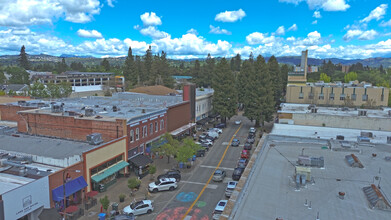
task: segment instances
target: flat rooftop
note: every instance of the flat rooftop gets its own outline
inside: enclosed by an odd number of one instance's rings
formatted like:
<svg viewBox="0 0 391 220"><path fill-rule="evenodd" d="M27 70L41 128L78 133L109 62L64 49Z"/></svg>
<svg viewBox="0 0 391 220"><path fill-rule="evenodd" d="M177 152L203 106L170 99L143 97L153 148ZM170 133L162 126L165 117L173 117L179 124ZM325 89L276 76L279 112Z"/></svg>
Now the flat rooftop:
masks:
<svg viewBox="0 0 391 220"><path fill-rule="evenodd" d="M358 110L365 110L367 111L367 115L362 117L366 117L391 118L391 117L388 112L391 111L391 108L387 107L383 107L382 109L365 109L349 108L343 107L345 108L331 107L322 107L316 106L317 110L317 113L312 113L314 114L344 116L358 116ZM280 113L285 113L306 114L311 114L311 109L309 108L310 104L303 104L287 103L283 103L280 105L281 109L277 112Z"/></svg>
<svg viewBox="0 0 391 220"><path fill-rule="evenodd" d="M235 206L229 219L274 219L278 218L285 219L316 219L319 212L319 219L391 219L391 212L369 208L369 203L363 191L363 187L367 187L372 184L379 185L384 196L391 198L391 162L385 160L385 156L391 156L391 145L359 146L353 152L336 150L328 145L328 141L315 138L308 138L304 134L297 138L273 135L268 135L261 151L252 169L245 185L236 201ZM304 148L304 155L318 157L323 155L325 164L324 168L311 168L311 175L314 181L297 190L294 178L296 161ZM364 168L352 167L345 161L345 156L354 153L364 166ZM343 200L338 197L338 192L346 192ZM371 157L374 152L378 157ZM308 206L311 201L311 210ZM307 199L307 206L304 205Z"/></svg>
<svg viewBox="0 0 391 220"><path fill-rule="evenodd" d="M35 179L28 178L20 176L11 175L11 174L0 173L0 195L4 194L4 193L12 190L19 187L24 185L35 180Z"/></svg>

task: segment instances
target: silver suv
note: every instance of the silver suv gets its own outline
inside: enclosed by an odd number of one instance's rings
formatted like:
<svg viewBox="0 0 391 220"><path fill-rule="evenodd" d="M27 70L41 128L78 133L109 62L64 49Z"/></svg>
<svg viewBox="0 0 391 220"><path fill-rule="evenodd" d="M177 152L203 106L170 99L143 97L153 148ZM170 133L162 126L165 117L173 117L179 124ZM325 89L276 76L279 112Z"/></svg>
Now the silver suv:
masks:
<svg viewBox="0 0 391 220"><path fill-rule="evenodd" d="M175 178L161 178L163 179L158 179L158 180L149 184L148 188L149 192L153 192L155 193L159 191L169 190L172 191L177 188L177 183Z"/></svg>

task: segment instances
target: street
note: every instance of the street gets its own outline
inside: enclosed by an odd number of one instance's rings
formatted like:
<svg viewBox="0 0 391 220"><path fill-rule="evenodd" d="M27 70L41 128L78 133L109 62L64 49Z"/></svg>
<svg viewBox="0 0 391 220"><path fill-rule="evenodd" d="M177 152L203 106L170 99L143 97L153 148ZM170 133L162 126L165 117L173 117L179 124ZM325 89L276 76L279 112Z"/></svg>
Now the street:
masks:
<svg viewBox="0 0 391 220"><path fill-rule="evenodd" d="M155 210L150 214L136 217L141 220L154 219L162 220L169 219L180 219L188 210L195 200L199 197L197 201L185 219L208 219L212 219L212 213L219 200L226 199L224 194L227 182L231 180L232 173L240 156L240 154L247 137L249 129L254 124L244 117L240 116L235 116L227 122L227 127L216 141L205 157L197 158L197 160L202 160L192 172L183 174L177 189L171 192L170 191L160 192L152 196ZM205 187L211 177L223 156L224 157L220 164L219 168L225 170L227 174L223 182L215 182L211 179L209 184ZM234 137L240 140L240 147L232 147L228 145ZM236 120L241 120L242 124L237 126L234 122ZM227 145L228 147L225 156L224 155Z"/></svg>

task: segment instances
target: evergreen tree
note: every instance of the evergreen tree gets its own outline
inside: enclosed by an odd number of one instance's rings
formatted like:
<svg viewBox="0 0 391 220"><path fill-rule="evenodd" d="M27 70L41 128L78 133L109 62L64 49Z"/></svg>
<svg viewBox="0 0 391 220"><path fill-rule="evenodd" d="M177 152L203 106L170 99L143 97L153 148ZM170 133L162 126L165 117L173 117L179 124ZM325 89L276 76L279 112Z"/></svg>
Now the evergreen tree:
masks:
<svg viewBox="0 0 391 220"><path fill-rule="evenodd" d="M241 57L239 53L235 56L234 61L234 70L236 71L240 71L241 65Z"/></svg>
<svg viewBox="0 0 391 220"><path fill-rule="evenodd" d="M259 103L260 98L258 92L260 86L259 79L256 75L254 68L254 64L249 60L245 60L243 64L240 75L240 81L242 81L242 85L237 89L241 89L238 91L239 95L239 102L244 104L244 116L245 116L252 121L255 120L259 120L260 114L260 101Z"/></svg>
<svg viewBox="0 0 391 220"><path fill-rule="evenodd" d="M102 62L99 64L103 67L104 71L110 71L110 64L108 60L106 59L108 58L104 58Z"/></svg>
<svg viewBox="0 0 391 220"><path fill-rule="evenodd" d="M140 56L136 56L135 62L136 64L136 72L135 76L137 77L137 85L143 85L146 80L147 80L145 72L145 67L142 61L141 60Z"/></svg>
<svg viewBox="0 0 391 220"><path fill-rule="evenodd" d="M24 44L21 48L20 54L18 59L20 66L21 67L25 69L26 70L28 70L30 67L29 61L28 60L27 55L25 51L25 47Z"/></svg>
<svg viewBox="0 0 391 220"><path fill-rule="evenodd" d="M257 96L260 97L259 105L260 113L260 119L255 118L256 122L256 126L258 126L260 121L263 126L265 121L269 121L273 120L273 113L275 112L274 107L275 106L273 86L273 77L270 73L267 65L264 58L260 54L257 58L255 65L255 70L259 85L257 92Z"/></svg>
<svg viewBox="0 0 391 220"><path fill-rule="evenodd" d="M10 66L5 69L6 73L10 75L9 82L9 83L14 84L28 84L29 82L29 75L24 68L19 67L15 66Z"/></svg>
<svg viewBox="0 0 391 220"><path fill-rule="evenodd" d="M237 77L236 84L236 88L238 92L238 102L242 104L245 104L246 102L245 98L246 99L251 98L247 95L252 91L249 91L249 85L250 75L254 72L252 64L249 60L246 60L243 64L242 68L240 72Z"/></svg>
<svg viewBox="0 0 391 220"><path fill-rule="evenodd" d="M144 59L145 72L142 73L142 75L145 75L145 79L140 80L143 82L143 83L148 80L151 80L151 72L153 60L152 50L150 45L149 48L146 52Z"/></svg>
<svg viewBox="0 0 391 220"><path fill-rule="evenodd" d="M217 80L214 79L214 77L215 59L211 57L211 56L209 53L206 59L206 64L204 69L203 82L204 86L211 86L214 88L213 82Z"/></svg>
<svg viewBox="0 0 391 220"><path fill-rule="evenodd" d="M271 76L273 80L273 84L272 84L274 92L274 99L276 103L279 103L282 93L282 82L279 65L274 55L270 57L268 61L268 67L269 73Z"/></svg>
<svg viewBox="0 0 391 220"><path fill-rule="evenodd" d="M124 76L127 83L130 88L134 87L137 83L138 77L136 69L135 61L134 60L134 56L132 55L132 51L131 47L129 47L128 54L124 64L123 71Z"/></svg>
<svg viewBox="0 0 391 220"><path fill-rule="evenodd" d="M167 55L163 50L160 57L160 63L159 67L161 74L163 82L163 85L167 87L172 88L174 87L175 81L172 76L171 74L170 67L168 63L168 61L166 57Z"/></svg>
<svg viewBox="0 0 391 220"><path fill-rule="evenodd" d="M288 77L289 68L287 64L283 64L285 65L282 65L281 69L281 73L282 87L282 92L284 96L286 92L287 81Z"/></svg>
<svg viewBox="0 0 391 220"><path fill-rule="evenodd" d="M57 68L56 66L57 72L58 73L60 74L65 72L68 68L68 67L65 61L65 58L62 58L62 61L57 63Z"/></svg>
<svg viewBox="0 0 391 220"><path fill-rule="evenodd" d="M218 112L221 116L222 121L226 121L226 118L230 118L236 114L237 106L237 93L235 87L231 86L235 84L234 75L230 69L230 66L227 60L224 57L216 66L214 72L215 78L214 76L213 89L214 87L213 103L215 112Z"/></svg>
<svg viewBox="0 0 391 220"><path fill-rule="evenodd" d="M199 60L197 60L199 59L195 60L194 68L192 70L192 75L194 79L194 81L196 84L196 86L200 87L202 86L200 81L202 80L200 80L201 74L201 68Z"/></svg>

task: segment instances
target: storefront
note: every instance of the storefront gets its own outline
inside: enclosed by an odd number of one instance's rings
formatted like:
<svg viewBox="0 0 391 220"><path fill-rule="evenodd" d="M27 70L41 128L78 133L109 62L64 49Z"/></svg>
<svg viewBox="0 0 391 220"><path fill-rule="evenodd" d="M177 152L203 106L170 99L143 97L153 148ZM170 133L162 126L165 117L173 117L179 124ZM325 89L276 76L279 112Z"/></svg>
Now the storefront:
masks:
<svg viewBox="0 0 391 220"><path fill-rule="evenodd" d="M121 156L114 158L111 160L99 166L92 169L91 170L91 174L92 190L102 192L106 190L107 188L115 183L118 177L124 176L125 172L125 168L130 164L125 161L123 161L122 156L121 154ZM113 163L115 162L116 163L110 166L109 165ZM98 173L98 170L102 170L100 171Z"/></svg>
<svg viewBox="0 0 391 220"><path fill-rule="evenodd" d="M52 198L55 203L55 207L58 211L62 211L64 207L64 195L65 195L66 206L65 207L68 207L72 205L77 205L81 203L84 195L83 194L84 190L88 185L85 180L83 176L81 176L74 179L66 181L66 183L52 190ZM64 187L65 189L65 194L64 191Z"/></svg>
<svg viewBox="0 0 391 220"><path fill-rule="evenodd" d="M148 174L149 172L149 166L153 161L153 160L143 154L139 154L137 155L132 157L128 159L129 165L130 163L130 168L138 177L142 178Z"/></svg>

